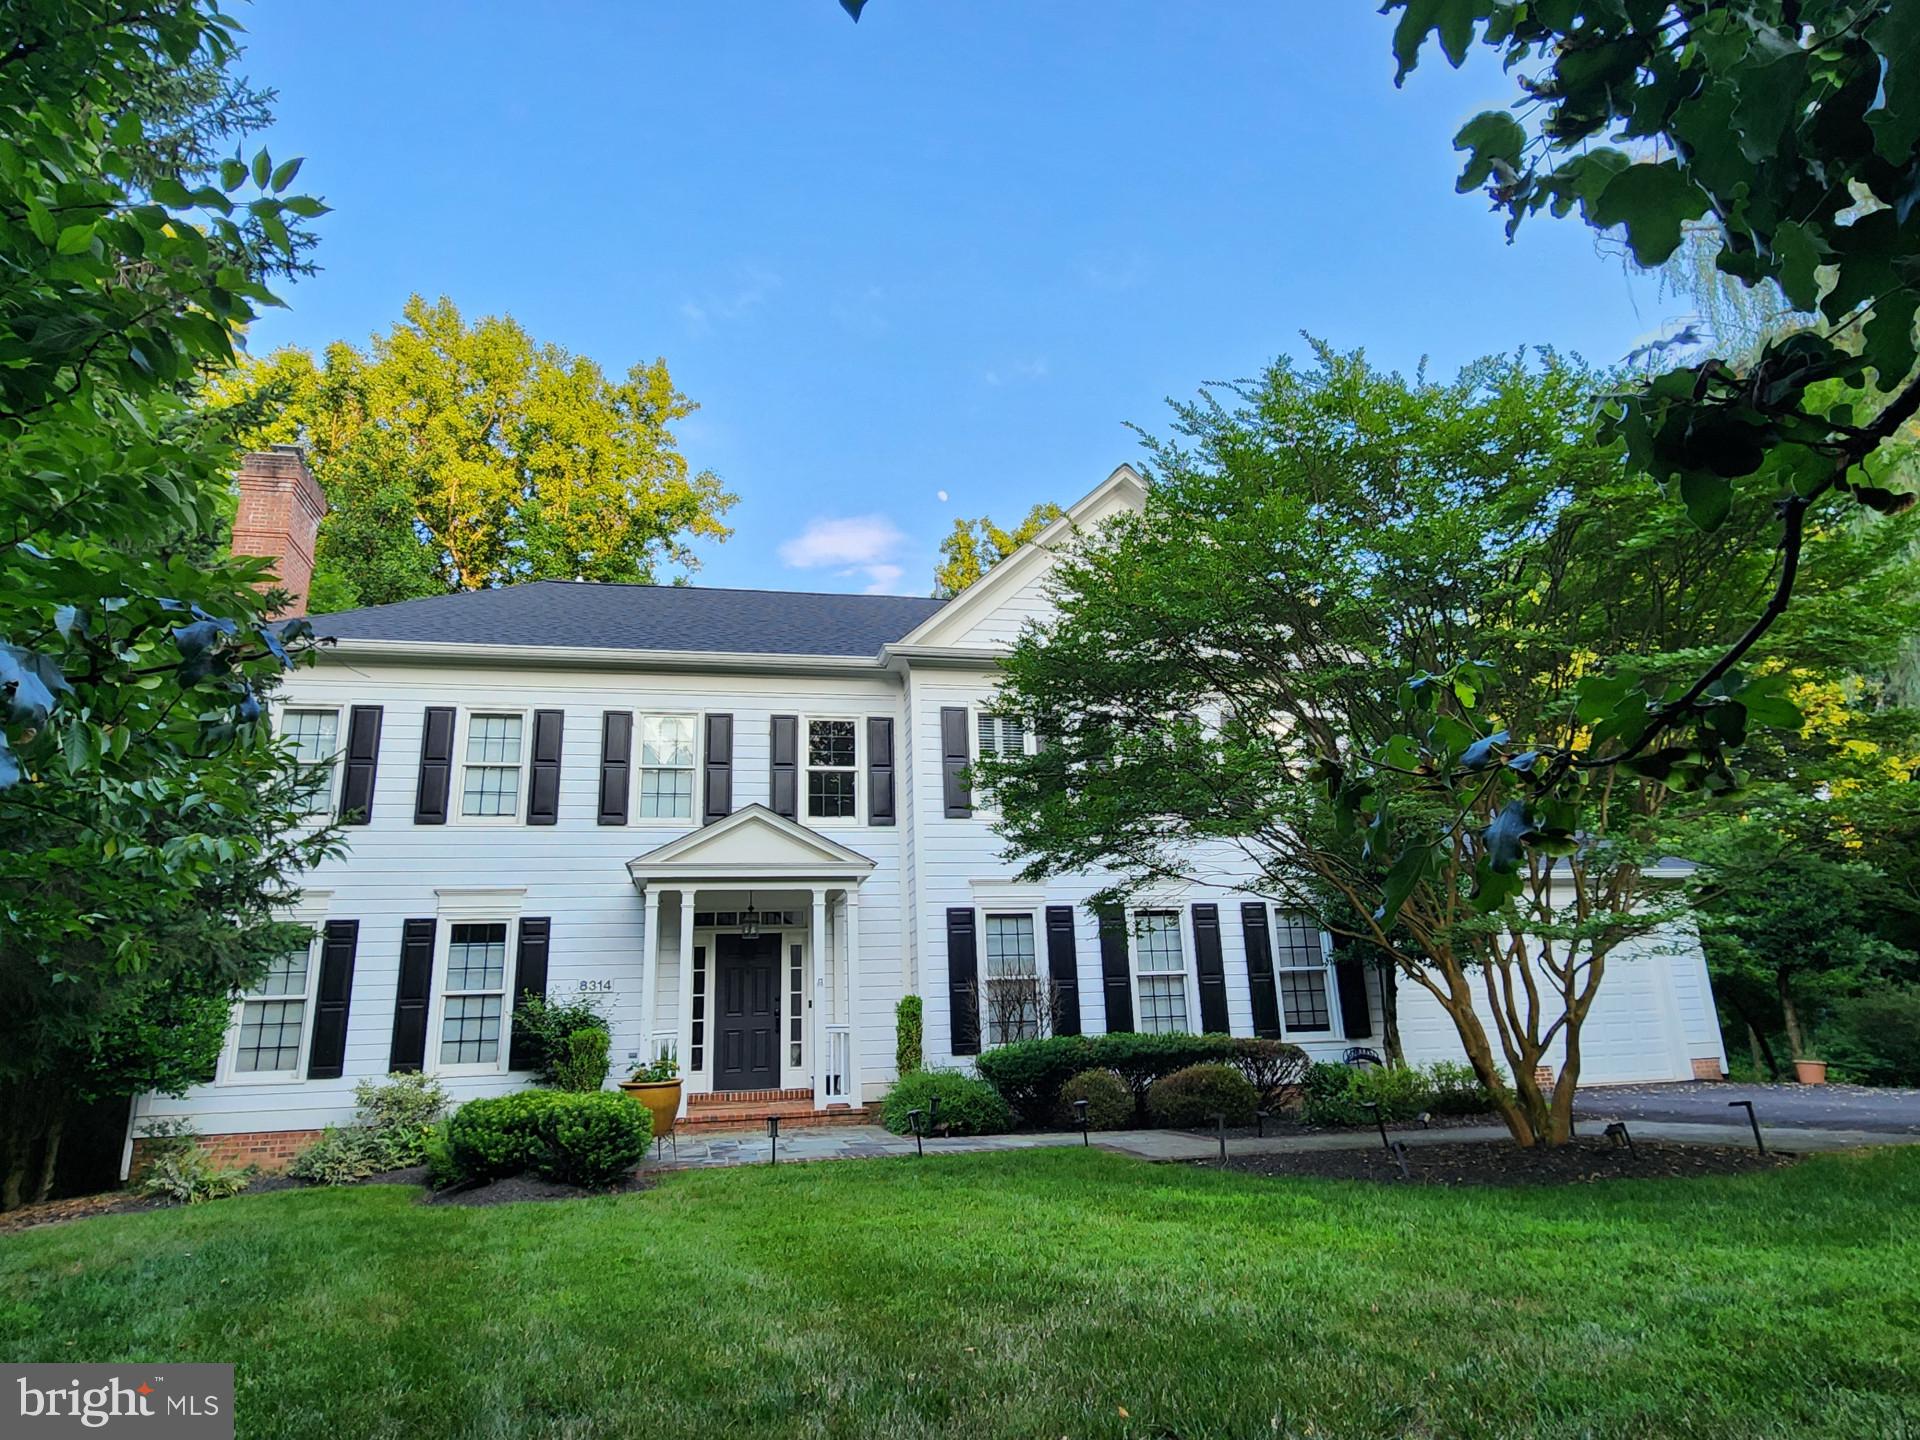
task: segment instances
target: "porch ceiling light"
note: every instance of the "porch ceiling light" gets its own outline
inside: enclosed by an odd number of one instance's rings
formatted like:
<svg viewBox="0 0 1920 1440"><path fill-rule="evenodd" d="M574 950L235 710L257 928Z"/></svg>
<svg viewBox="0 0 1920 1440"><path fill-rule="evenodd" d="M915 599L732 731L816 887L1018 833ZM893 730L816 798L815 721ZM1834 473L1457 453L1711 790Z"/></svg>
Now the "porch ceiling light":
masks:
<svg viewBox="0 0 1920 1440"><path fill-rule="evenodd" d="M751 892L749 892L749 906L739 915L740 931L743 938L754 938L759 934L760 922L760 915L755 906Z"/></svg>

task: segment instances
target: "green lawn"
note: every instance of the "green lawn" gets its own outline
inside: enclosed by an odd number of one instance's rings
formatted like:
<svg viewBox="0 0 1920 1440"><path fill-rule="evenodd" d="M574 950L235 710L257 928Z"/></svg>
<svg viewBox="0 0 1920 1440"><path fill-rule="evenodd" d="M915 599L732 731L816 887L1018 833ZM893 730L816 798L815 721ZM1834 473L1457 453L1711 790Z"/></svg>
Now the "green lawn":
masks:
<svg viewBox="0 0 1920 1440"><path fill-rule="evenodd" d="M241 1436L379 1437L848 1435L1787 1436L1896 1436L1920 1428L1920 1148L1814 1159L1791 1170L1737 1179L1472 1192L1258 1179L1075 1150L682 1173L634 1197L484 1208L423 1207L398 1187L290 1192L74 1223L0 1238L0 1360L236 1360Z"/></svg>

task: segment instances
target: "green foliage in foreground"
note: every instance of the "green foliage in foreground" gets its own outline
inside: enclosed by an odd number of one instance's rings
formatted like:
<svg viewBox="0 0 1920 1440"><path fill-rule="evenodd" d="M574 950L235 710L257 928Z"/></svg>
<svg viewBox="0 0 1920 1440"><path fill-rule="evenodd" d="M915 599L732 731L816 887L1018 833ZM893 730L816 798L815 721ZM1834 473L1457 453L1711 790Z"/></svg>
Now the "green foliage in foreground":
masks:
<svg viewBox="0 0 1920 1440"><path fill-rule="evenodd" d="M1920 1306L1920 1150L1816 1158L1790 1171L1726 1181L1621 1183L1509 1192L1417 1191L1329 1182L1274 1182L1198 1168L1148 1165L1078 1148L1066 1151L682 1173L641 1195L485 1209L422 1206L397 1187L284 1193L69 1225L0 1238L0 1360L139 1358L237 1362L239 1432L278 1440L672 1435L1053 1436L1626 1437L1849 1437L1911 1433L1920 1416L1912 1327Z"/></svg>
<svg viewBox="0 0 1920 1440"><path fill-rule="evenodd" d="M531 1171L551 1180L588 1187L607 1187L623 1179L644 1159L652 1139L652 1118L644 1106L619 1093L530 1090L467 1102L455 1114L448 1129L448 1155L453 1173L461 1180L486 1181Z"/></svg>
<svg viewBox="0 0 1920 1440"><path fill-rule="evenodd" d="M921 1121L922 1133L931 1133L935 1125L941 1133L962 1136L998 1134L1013 1128L1013 1115L1005 1100L991 1084L960 1072L948 1070L923 1070L901 1077L889 1090L883 1102L882 1119L886 1128L896 1134L912 1133L911 1111L930 1112L934 1100L938 1099L938 1116L926 1115Z"/></svg>

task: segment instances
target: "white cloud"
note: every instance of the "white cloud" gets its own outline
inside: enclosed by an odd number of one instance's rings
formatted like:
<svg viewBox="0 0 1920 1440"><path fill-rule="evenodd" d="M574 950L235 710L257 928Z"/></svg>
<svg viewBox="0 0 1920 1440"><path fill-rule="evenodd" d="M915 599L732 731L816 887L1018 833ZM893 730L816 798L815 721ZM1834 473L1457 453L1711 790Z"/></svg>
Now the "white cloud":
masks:
<svg viewBox="0 0 1920 1440"><path fill-rule="evenodd" d="M949 493L944 489L940 489L936 493L938 500L944 503L948 501L949 497Z"/></svg>
<svg viewBox="0 0 1920 1440"><path fill-rule="evenodd" d="M798 535L780 545L778 554L788 567L798 569L832 569L839 578L865 576L868 593L888 593L904 574L904 568L894 561L907 536L885 515L872 514L861 516L815 519Z"/></svg>
<svg viewBox="0 0 1920 1440"><path fill-rule="evenodd" d="M689 298L682 302L679 310L693 332L703 334L711 330L715 322L733 321L743 318L782 285L781 276L764 267L750 264L739 268L734 287L721 293Z"/></svg>
<svg viewBox="0 0 1920 1440"><path fill-rule="evenodd" d="M1046 378L1050 372L1050 367L1045 357L1037 356L1030 359L1017 361L1004 367L990 368L984 374L984 380L990 386L999 386L1025 381L1036 381Z"/></svg>

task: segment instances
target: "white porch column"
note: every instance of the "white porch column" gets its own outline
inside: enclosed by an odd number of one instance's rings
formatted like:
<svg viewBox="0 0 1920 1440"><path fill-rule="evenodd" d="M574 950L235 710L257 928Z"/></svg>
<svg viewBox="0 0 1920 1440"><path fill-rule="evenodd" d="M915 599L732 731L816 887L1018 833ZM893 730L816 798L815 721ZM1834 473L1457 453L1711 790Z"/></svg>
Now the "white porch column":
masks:
<svg viewBox="0 0 1920 1440"><path fill-rule="evenodd" d="M691 1059L693 943L695 890L689 888L679 889L679 964L678 985L679 997L676 1056L680 1063L682 1082L679 1114L684 1116L688 1102L689 1084L687 1069Z"/></svg>
<svg viewBox="0 0 1920 1440"><path fill-rule="evenodd" d="M811 1028L811 1053L815 1109L821 1108L825 1102L825 1086L828 1061L827 1030L830 997L826 982L826 918L827 892L825 887L816 885L811 892L810 954L813 970L813 1024Z"/></svg>
<svg viewBox="0 0 1920 1440"><path fill-rule="evenodd" d="M660 891L657 885L649 884L644 893L644 921L640 1024L642 1032L638 1049L639 1062L645 1064L651 1060L651 1037L654 1029L660 948Z"/></svg>
<svg viewBox="0 0 1920 1440"><path fill-rule="evenodd" d="M860 1028L861 1014L859 1007L861 972L858 890L850 885L844 892L845 967L848 1002L846 1011L848 1040L847 1069L847 1088L852 1105L858 1107L863 1104Z"/></svg>

